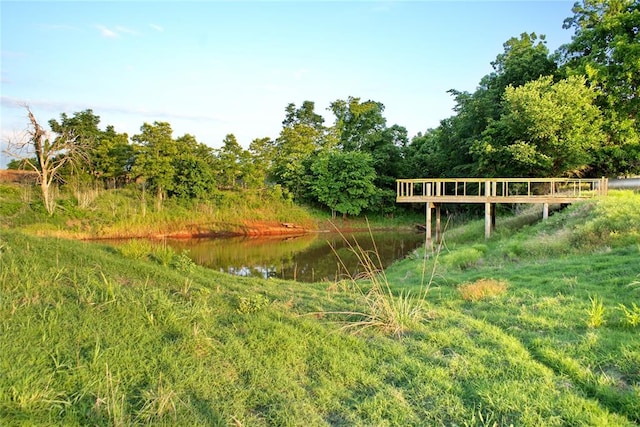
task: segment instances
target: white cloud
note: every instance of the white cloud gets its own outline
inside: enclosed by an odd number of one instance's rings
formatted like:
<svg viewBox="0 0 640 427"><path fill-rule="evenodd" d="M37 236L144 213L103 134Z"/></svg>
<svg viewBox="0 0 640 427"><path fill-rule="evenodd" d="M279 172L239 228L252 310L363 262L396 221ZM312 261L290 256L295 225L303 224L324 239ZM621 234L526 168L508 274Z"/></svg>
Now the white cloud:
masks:
<svg viewBox="0 0 640 427"><path fill-rule="evenodd" d="M155 24L149 24L150 27L155 30L159 32L164 32L164 28L162 26Z"/></svg>
<svg viewBox="0 0 640 427"><path fill-rule="evenodd" d="M97 25L96 27L100 32L103 37L108 38L117 38L119 37L118 33L102 25Z"/></svg>

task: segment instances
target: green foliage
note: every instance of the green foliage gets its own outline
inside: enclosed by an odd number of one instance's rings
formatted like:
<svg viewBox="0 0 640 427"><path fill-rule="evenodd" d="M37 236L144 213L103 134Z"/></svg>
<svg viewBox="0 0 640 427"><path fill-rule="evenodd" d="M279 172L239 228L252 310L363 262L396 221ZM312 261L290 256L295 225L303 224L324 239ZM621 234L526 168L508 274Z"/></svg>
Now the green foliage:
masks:
<svg viewBox="0 0 640 427"><path fill-rule="evenodd" d="M196 265L189 255L189 250L182 250L179 254L175 254L172 259L170 263L171 267L182 273L191 273Z"/></svg>
<svg viewBox="0 0 640 427"><path fill-rule="evenodd" d="M594 297L589 297L590 303L590 307L586 310L588 317L587 322L587 326L591 328L598 328L604 325L606 321L605 316L606 311L602 300L596 296Z"/></svg>
<svg viewBox="0 0 640 427"><path fill-rule="evenodd" d="M630 327L636 327L640 326L640 308L635 303L631 303L631 308L629 308L624 304L619 304L619 308L623 313L626 325Z"/></svg>
<svg viewBox="0 0 640 427"><path fill-rule="evenodd" d="M483 256L483 252L480 250L473 247L465 248L456 249L442 256L441 257L441 261L446 265L455 268L463 270L470 268L476 265Z"/></svg>
<svg viewBox="0 0 640 427"><path fill-rule="evenodd" d="M135 260L142 260L147 258L152 251L152 247L148 240L136 239L132 239L119 246L119 251L124 257L129 258Z"/></svg>
<svg viewBox="0 0 640 427"><path fill-rule="evenodd" d="M270 305L271 301L265 295L257 294L250 297L239 297L237 312L241 314L249 314L254 313L260 311Z"/></svg>
<svg viewBox="0 0 640 427"><path fill-rule="evenodd" d="M376 188L374 184L375 174L371 156L366 153L354 151L350 152L344 152L332 150L319 155L311 166L312 176L310 186L312 192L318 201L328 206L331 210L346 214L358 215L362 209L369 206L372 198L376 193Z"/></svg>
<svg viewBox="0 0 640 427"><path fill-rule="evenodd" d="M637 28L640 17L640 7L637 1L629 0L602 1L596 0L584 0L575 4L572 10L573 16L565 20L564 27L574 29L572 41L558 50L567 73L584 75L597 92L597 103L602 110L605 117L604 130L608 134L596 152L597 161L594 166L596 176L634 174L640 172L640 124L636 118L640 108L638 63L640 59L640 33Z"/></svg>
<svg viewBox="0 0 640 427"><path fill-rule="evenodd" d="M604 137L601 131L601 115L599 109L592 104L596 93L585 86L585 80L577 76L556 82L550 76L529 82L518 88L510 87L506 88L504 98L505 110L500 119L492 124L484 131L482 140L474 145L473 152L478 156L481 171L491 174L511 176L557 176L572 175L588 169L590 163L593 159L591 153Z"/></svg>

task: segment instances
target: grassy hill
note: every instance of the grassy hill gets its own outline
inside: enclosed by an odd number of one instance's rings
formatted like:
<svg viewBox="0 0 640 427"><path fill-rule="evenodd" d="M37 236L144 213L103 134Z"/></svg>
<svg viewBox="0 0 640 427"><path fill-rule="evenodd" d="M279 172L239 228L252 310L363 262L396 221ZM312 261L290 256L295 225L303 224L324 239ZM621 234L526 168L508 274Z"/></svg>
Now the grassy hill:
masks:
<svg viewBox="0 0 640 427"><path fill-rule="evenodd" d="M638 425L640 419L640 196L627 192L613 192L609 198L574 205L541 223L526 215L499 219L497 233L485 242L482 221L449 225L439 253L417 251L385 272L362 280L312 284L233 277L195 266L183 255L129 245L116 250L106 245L30 235L10 229L0 230L0 425L321 425L435 425L490 426ZM376 254L360 254L365 264L369 262Z"/></svg>

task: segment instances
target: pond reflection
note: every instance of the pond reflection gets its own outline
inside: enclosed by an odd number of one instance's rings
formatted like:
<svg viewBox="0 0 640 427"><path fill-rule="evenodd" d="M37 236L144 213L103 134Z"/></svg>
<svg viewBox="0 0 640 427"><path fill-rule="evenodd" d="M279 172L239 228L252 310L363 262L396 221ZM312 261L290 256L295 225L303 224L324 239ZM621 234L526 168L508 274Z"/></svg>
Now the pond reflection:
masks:
<svg viewBox="0 0 640 427"><path fill-rule="evenodd" d="M369 232L351 233L343 234L344 238L338 233L312 233L299 236L272 236L177 240L169 240L165 243L178 252L188 249L188 254L196 263L209 268L236 275L267 278L274 277L305 282L332 281L345 276L347 272L354 277L362 270L357 258L344 239L349 241L353 246L358 245L364 250L370 252L376 261L379 255L381 265L385 268L395 261L404 257L422 243L425 235L406 231L377 231L372 233L373 241Z"/></svg>

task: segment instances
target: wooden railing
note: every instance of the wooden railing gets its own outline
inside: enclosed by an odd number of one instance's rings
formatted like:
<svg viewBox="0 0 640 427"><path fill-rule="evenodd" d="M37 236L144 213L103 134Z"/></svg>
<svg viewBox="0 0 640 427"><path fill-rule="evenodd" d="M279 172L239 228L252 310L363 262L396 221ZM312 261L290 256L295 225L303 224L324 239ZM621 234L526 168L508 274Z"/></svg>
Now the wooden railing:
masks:
<svg viewBox="0 0 640 427"><path fill-rule="evenodd" d="M580 199L606 195L608 186L607 178L592 179L546 178L422 178L418 179L397 179L397 202L467 203L569 203Z"/></svg>

